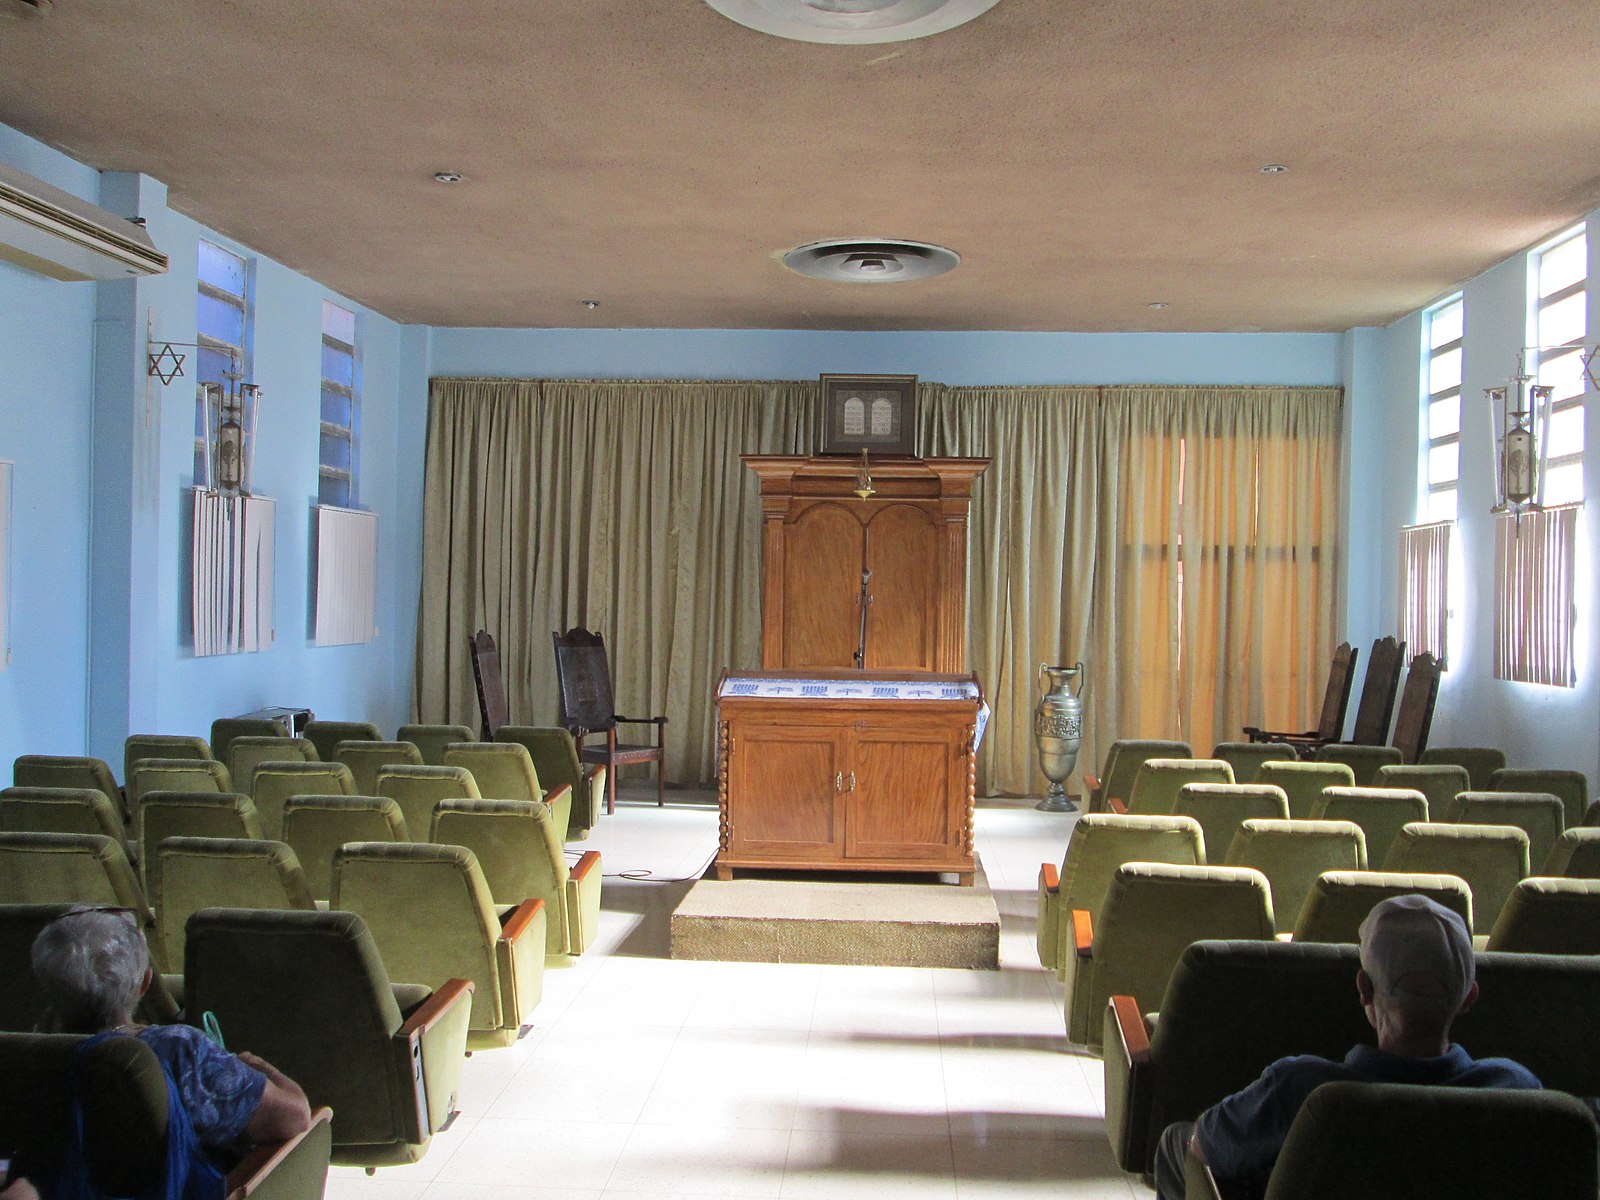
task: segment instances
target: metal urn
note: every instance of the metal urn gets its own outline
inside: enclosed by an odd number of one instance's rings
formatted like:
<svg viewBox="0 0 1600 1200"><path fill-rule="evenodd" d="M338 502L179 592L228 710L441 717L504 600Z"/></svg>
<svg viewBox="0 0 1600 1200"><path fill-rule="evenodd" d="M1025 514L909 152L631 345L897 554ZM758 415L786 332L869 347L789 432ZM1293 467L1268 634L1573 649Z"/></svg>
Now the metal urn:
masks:
<svg viewBox="0 0 1600 1200"><path fill-rule="evenodd" d="M1034 728L1042 772L1051 783L1046 795L1035 807L1043 812L1077 812L1077 805L1066 797L1064 782L1074 769L1081 742L1083 665L1081 661L1071 667L1040 664L1040 676L1047 683L1035 710Z"/></svg>

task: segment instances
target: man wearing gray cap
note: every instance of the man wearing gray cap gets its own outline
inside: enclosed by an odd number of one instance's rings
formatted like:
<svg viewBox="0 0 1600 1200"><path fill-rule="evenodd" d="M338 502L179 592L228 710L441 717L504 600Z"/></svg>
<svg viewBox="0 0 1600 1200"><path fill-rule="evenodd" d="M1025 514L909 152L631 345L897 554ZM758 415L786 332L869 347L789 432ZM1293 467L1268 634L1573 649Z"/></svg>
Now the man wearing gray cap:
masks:
<svg viewBox="0 0 1600 1200"><path fill-rule="evenodd" d="M1523 1066L1503 1057L1475 1060L1461 1047L1448 1041L1453 1018L1473 1004L1478 994L1471 937L1462 917L1429 898L1414 894L1390 898L1375 906L1361 926L1357 990L1369 1021L1377 1032L1377 1046L1356 1045L1340 1063L1312 1055L1283 1058L1270 1065L1255 1082L1203 1112L1194 1123L1176 1122L1165 1130L1158 1146L1154 1178L1160 1200L1180 1200L1184 1193L1184 1151L1189 1145L1219 1179L1236 1185L1244 1195L1260 1193L1301 1105L1315 1087L1334 1080L1485 1087L1539 1088L1539 1080Z"/></svg>

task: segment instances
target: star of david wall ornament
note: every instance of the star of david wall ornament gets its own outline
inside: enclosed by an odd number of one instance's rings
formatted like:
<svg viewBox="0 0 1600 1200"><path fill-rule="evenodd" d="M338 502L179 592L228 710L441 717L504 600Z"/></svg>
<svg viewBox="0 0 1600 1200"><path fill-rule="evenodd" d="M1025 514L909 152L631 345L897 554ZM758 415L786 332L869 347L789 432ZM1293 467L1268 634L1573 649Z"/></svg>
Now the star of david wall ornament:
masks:
<svg viewBox="0 0 1600 1200"><path fill-rule="evenodd" d="M160 379L164 385L170 385L175 378L185 375L183 367L187 355L176 353L173 342L160 343L161 349L157 352L147 352L149 374Z"/></svg>

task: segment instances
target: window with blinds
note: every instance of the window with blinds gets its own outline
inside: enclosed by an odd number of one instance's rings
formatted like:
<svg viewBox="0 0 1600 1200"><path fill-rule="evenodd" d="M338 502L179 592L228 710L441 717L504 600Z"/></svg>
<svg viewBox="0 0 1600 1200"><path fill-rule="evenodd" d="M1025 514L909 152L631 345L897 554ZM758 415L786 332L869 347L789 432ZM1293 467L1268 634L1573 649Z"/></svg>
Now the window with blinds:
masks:
<svg viewBox="0 0 1600 1200"><path fill-rule="evenodd" d="M1580 506L1570 505L1496 518L1495 571L1497 586L1494 623L1494 674L1497 679L1570 687L1575 685L1574 652L1574 607L1576 532Z"/></svg>
<svg viewBox="0 0 1600 1200"><path fill-rule="evenodd" d="M1453 520L1403 527L1400 539L1400 578L1401 582L1399 639L1412 654L1430 653L1438 660L1442 670L1448 666L1447 653L1450 580L1450 548L1454 526Z"/></svg>
<svg viewBox="0 0 1600 1200"><path fill-rule="evenodd" d="M1426 490L1417 520L1425 522L1454 521L1457 515L1460 466L1461 397L1463 370L1464 334L1464 298L1460 294L1430 309L1425 315L1426 370L1422 388L1423 435L1426 442Z"/></svg>
<svg viewBox="0 0 1600 1200"><path fill-rule="evenodd" d="M325 300L322 309L320 431L318 496L320 504L352 508L356 504L358 408L356 340L356 317L354 313Z"/></svg>
<svg viewBox="0 0 1600 1200"><path fill-rule="evenodd" d="M1533 253L1532 270L1536 293L1533 342L1537 347L1537 382L1554 388L1546 444L1539 450L1546 463L1539 498L1544 505L1575 503L1583 500L1584 399L1589 387L1583 343L1587 335L1587 239L1584 225L1563 233Z"/></svg>
<svg viewBox="0 0 1600 1200"><path fill-rule="evenodd" d="M222 385L226 393L228 374L243 372L249 333L248 265L245 259L203 239L198 248L196 384L213 383ZM195 486L211 485L207 452L206 424L208 419L203 389L197 386L194 461ZM251 428L250 413L242 414L245 429Z"/></svg>

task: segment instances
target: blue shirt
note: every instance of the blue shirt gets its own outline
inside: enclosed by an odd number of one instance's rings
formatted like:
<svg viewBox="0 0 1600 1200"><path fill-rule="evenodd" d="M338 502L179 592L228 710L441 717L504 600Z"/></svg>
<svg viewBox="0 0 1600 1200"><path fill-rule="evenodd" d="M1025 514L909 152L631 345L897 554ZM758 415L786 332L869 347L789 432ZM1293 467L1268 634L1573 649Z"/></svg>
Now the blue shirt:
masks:
<svg viewBox="0 0 1600 1200"><path fill-rule="evenodd" d="M1459 1045L1451 1044L1443 1056L1419 1059L1396 1056L1365 1044L1354 1047L1341 1063L1310 1055L1283 1058L1271 1064L1255 1082L1206 1110L1196 1121L1195 1136L1216 1177L1223 1179L1261 1181L1270 1173L1299 1109L1312 1090L1322 1083L1341 1080L1372 1082L1538 1089L1541 1082L1522 1065L1505 1058L1472 1059Z"/></svg>
<svg viewBox="0 0 1600 1200"><path fill-rule="evenodd" d="M218 1046L200 1029L182 1024L148 1026L136 1034L168 1068L176 1085L180 1102L189 1115L199 1141L209 1152L226 1155L241 1148L244 1131L260 1102L267 1082L265 1075Z"/></svg>

